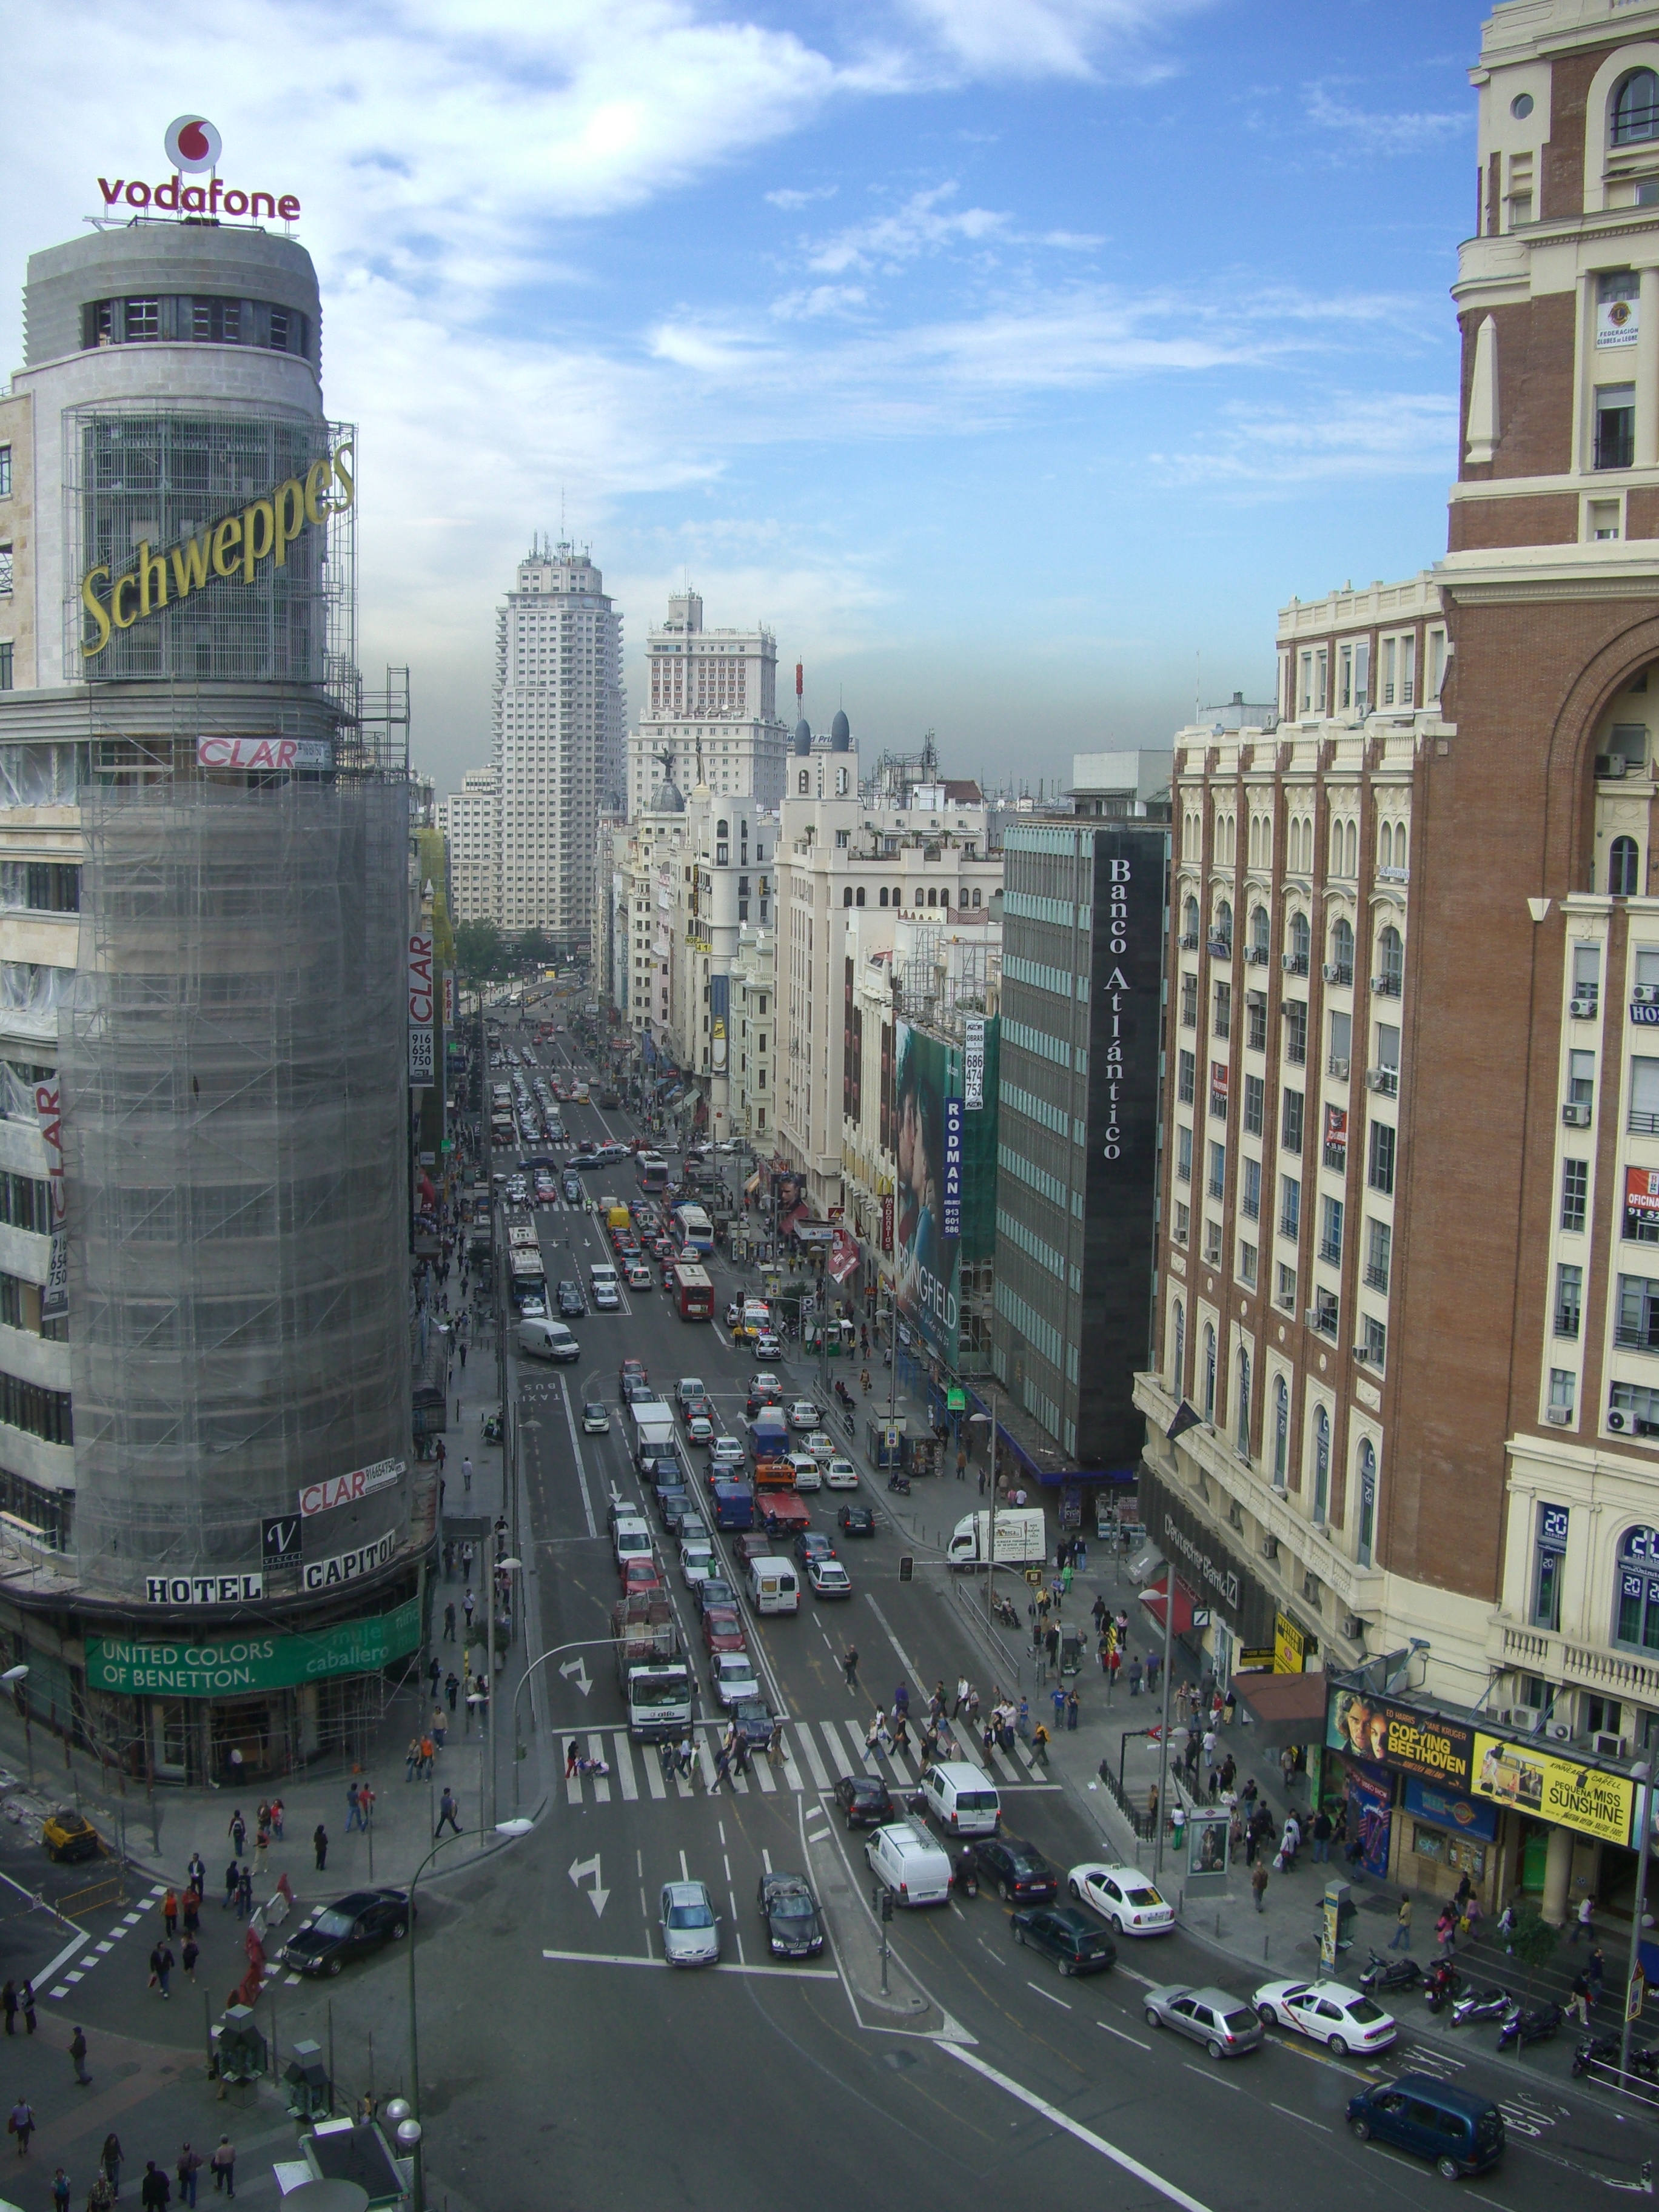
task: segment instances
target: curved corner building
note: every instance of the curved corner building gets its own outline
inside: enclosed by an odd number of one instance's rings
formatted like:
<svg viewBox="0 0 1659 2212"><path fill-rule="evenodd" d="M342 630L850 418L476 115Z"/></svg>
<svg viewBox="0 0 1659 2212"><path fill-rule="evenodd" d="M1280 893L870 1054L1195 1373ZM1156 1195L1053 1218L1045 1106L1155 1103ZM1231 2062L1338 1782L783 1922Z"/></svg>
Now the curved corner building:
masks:
<svg viewBox="0 0 1659 2212"><path fill-rule="evenodd" d="M258 228L143 219L33 256L26 284L27 362L0 402L0 1632L28 1672L30 1710L132 1771L193 1781L222 1771L234 1746L252 1773L282 1772L378 1714L386 1667L415 1649L432 1496L411 1470L408 1298L404 954L409 900L407 759L364 723L355 661L355 440L322 407L318 283L304 249Z"/></svg>

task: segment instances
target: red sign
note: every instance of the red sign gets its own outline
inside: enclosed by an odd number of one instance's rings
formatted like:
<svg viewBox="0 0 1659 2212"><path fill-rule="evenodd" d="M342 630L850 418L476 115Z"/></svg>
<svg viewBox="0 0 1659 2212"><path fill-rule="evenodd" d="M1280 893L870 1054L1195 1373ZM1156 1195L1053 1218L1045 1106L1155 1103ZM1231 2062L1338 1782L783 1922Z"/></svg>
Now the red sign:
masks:
<svg viewBox="0 0 1659 2212"><path fill-rule="evenodd" d="M404 1471L404 1462L396 1459L383 1461L340 1476L306 1485L297 1494L301 1515L309 1517L343 1504L355 1503L397 1480Z"/></svg>
<svg viewBox="0 0 1659 2212"><path fill-rule="evenodd" d="M327 769L332 768L332 746L326 741L276 738L216 736L198 738L197 744L198 765L208 768L257 770L289 771L298 769Z"/></svg>
<svg viewBox="0 0 1659 2212"><path fill-rule="evenodd" d="M893 1250L894 1212L894 1198L890 1194L883 1197L881 1202L881 1250L890 1255Z"/></svg>
<svg viewBox="0 0 1659 2212"><path fill-rule="evenodd" d="M136 210L155 209L166 212L258 219L262 213L276 220L292 222L301 216L301 204L297 196L225 187L216 175L205 183L186 184L177 171L167 181L154 185L140 180L108 179L100 176L98 181L106 210L121 204Z"/></svg>
<svg viewBox="0 0 1659 2212"><path fill-rule="evenodd" d="M1227 1063L1212 1060L1210 1080L1212 1097L1224 1102L1229 1095L1230 1070Z"/></svg>
<svg viewBox="0 0 1659 2212"><path fill-rule="evenodd" d="M1346 1151L1347 1140L1347 1112L1344 1109L1328 1104L1325 1109L1324 1145L1327 1149L1340 1149Z"/></svg>
<svg viewBox="0 0 1659 2212"><path fill-rule="evenodd" d="M1659 1171L1631 1166L1626 1170L1626 1206L1627 1212L1636 1213L1646 1219L1659 1219Z"/></svg>

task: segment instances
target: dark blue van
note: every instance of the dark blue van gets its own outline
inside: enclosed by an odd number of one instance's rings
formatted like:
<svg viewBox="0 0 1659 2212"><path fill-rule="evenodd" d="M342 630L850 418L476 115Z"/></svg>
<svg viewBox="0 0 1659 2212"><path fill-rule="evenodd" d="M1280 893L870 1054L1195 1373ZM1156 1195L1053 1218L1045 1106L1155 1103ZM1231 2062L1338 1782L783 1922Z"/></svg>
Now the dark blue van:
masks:
<svg viewBox="0 0 1659 2212"><path fill-rule="evenodd" d="M1361 2142L1375 2139L1428 2159L1448 2179L1485 2172L1498 2164L1505 2146L1504 2116L1493 2101L1427 2075L1413 2074L1370 2089L1351 2099L1346 2112L1352 2134Z"/></svg>
<svg viewBox="0 0 1659 2212"><path fill-rule="evenodd" d="M719 1481L712 1485L714 1524L721 1529L738 1531L751 1529L754 1525L755 1496L753 1487L746 1481L737 1480L729 1482Z"/></svg>

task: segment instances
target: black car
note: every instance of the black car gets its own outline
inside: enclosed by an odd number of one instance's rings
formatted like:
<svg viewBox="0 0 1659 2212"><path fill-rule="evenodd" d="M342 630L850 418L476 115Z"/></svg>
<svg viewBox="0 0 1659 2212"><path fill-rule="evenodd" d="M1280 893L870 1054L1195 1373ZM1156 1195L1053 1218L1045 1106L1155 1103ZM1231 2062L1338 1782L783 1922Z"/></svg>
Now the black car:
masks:
<svg viewBox="0 0 1659 2212"><path fill-rule="evenodd" d="M586 1302L578 1285L573 1281L560 1281L556 1287L556 1301L559 1315L565 1318L585 1317L587 1310Z"/></svg>
<svg viewBox="0 0 1659 2212"><path fill-rule="evenodd" d="M659 1516L665 1528L672 1530L687 1510L690 1510L689 1493L684 1483L657 1483L654 1490Z"/></svg>
<svg viewBox="0 0 1659 2212"><path fill-rule="evenodd" d="M840 1508L836 1518L838 1526L843 1535L849 1537L873 1537L876 1527L874 1510L870 1507L860 1505L844 1505Z"/></svg>
<svg viewBox="0 0 1659 2212"><path fill-rule="evenodd" d="M1028 1906L1048 1903L1057 1896L1060 1886L1054 1870L1029 1843L1014 1838L988 1837L975 1840L981 1878L995 1888L1004 1901Z"/></svg>
<svg viewBox="0 0 1659 2212"><path fill-rule="evenodd" d="M623 1376L620 1385L620 1393L624 1403L650 1401L653 1395L652 1388L645 1376L629 1373Z"/></svg>
<svg viewBox="0 0 1659 2212"><path fill-rule="evenodd" d="M1062 1977L1108 1970L1115 1962L1116 1950L1111 1938L1091 1917L1074 1906L1044 1906L1013 1913L1011 1924L1015 1942L1038 1949L1054 1959Z"/></svg>
<svg viewBox="0 0 1659 2212"><path fill-rule="evenodd" d="M738 1603L737 1594L727 1582L711 1575L696 1586L696 1594L700 1612L706 1612L712 1607L735 1608Z"/></svg>
<svg viewBox="0 0 1659 2212"><path fill-rule="evenodd" d="M563 1178L562 1187L563 1195L567 1203L572 1206L582 1205L585 1196L584 1188L579 1177L568 1172Z"/></svg>
<svg viewBox="0 0 1659 2212"><path fill-rule="evenodd" d="M842 1812L848 1829L880 1826L893 1819L894 1807L889 1790L878 1777L861 1774L842 1776L835 1783L835 1797Z"/></svg>
<svg viewBox="0 0 1659 2212"><path fill-rule="evenodd" d="M835 1547L824 1532L807 1529L800 1532L795 1538L793 1549L797 1558L804 1566L815 1556L835 1557Z"/></svg>
<svg viewBox="0 0 1659 2212"><path fill-rule="evenodd" d="M769 1709L763 1699L743 1700L732 1709L732 1717L739 1735L753 1747L763 1747L769 1741L774 1724Z"/></svg>
<svg viewBox="0 0 1659 2212"><path fill-rule="evenodd" d="M337 1975L348 1960L406 1936L416 1916L406 1891L387 1887L354 1892L322 1911L310 1924L289 1939L281 1950L281 1961L293 1971L309 1975Z"/></svg>
<svg viewBox="0 0 1659 2212"><path fill-rule="evenodd" d="M781 1401L781 1392L773 1387L757 1390L751 1387L746 1395L745 1404L747 1415L751 1419L764 1407L778 1406Z"/></svg>
<svg viewBox="0 0 1659 2212"><path fill-rule="evenodd" d="M794 1958L814 1956L823 1950L825 1939L817 1903L805 1876L796 1873L779 1871L763 1875L759 1881L757 1904L768 1932L770 1950L775 1956Z"/></svg>

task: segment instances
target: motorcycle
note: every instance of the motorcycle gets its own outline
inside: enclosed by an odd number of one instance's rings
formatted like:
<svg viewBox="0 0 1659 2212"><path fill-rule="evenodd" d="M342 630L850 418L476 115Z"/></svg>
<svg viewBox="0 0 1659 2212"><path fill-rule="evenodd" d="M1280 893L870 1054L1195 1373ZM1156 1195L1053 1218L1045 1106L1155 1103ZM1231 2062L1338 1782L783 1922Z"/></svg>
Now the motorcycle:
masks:
<svg viewBox="0 0 1659 2212"><path fill-rule="evenodd" d="M887 1484L888 1492L905 1495L910 1494L911 1486L908 1475L896 1472L890 1475Z"/></svg>
<svg viewBox="0 0 1659 2212"><path fill-rule="evenodd" d="M1522 2009L1517 2005L1501 2026L1497 2048L1500 2052L1512 2045L1519 2047L1553 2039L1566 2018L1564 2008L1553 2002L1530 2009Z"/></svg>
<svg viewBox="0 0 1659 2212"><path fill-rule="evenodd" d="M1616 2035L1601 2035L1581 2041L1575 2049L1571 2069L1573 2076L1580 2076L1595 2064L1616 2072L1619 2069L1620 2039ZM1659 2047L1632 2045L1628 2054L1628 2071L1653 2080L1659 2077Z"/></svg>
<svg viewBox="0 0 1659 2212"><path fill-rule="evenodd" d="M1425 1978L1423 1991L1425 2002L1431 2012L1437 2013L1462 1989L1462 1977L1449 1960L1441 1960L1433 1966Z"/></svg>
<svg viewBox="0 0 1659 2212"><path fill-rule="evenodd" d="M978 1870L976 1856L970 1850L964 1850L957 1863L955 1885L958 1893L971 1899L976 1897L978 1889Z"/></svg>
<svg viewBox="0 0 1659 2212"><path fill-rule="evenodd" d="M1515 2002L1509 1992L1497 1986L1468 1991L1454 2003L1451 2014L1452 2024L1459 2026L1475 2021L1503 2019Z"/></svg>
<svg viewBox="0 0 1659 2212"><path fill-rule="evenodd" d="M1360 1985L1367 1995L1374 1996L1379 1991L1400 1990L1416 1987L1422 1978L1421 1969L1409 1954L1398 1959L1388 1958L1372 1950L1365 1972L1359 1977Z"/></svg>
<svg viewBox="0 0 1659 2212"><path fill-rule="evenodd" d="M843 1427L845 1435L850 1443L854 1438L855 1432L855 1424L853 1413L849 1411L843 1416Z"/></svg>

